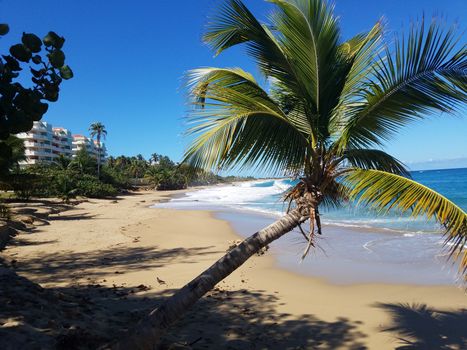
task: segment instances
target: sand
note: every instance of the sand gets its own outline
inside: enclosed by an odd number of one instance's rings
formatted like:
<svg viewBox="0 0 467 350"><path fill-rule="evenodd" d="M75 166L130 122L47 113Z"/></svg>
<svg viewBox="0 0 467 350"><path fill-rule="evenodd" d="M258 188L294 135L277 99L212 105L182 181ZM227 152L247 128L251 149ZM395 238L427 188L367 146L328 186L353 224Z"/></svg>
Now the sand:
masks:
<svg viewBox="0 0 467 350"><path fill-rule="evenodd" d="M224 254L228 246L239 237L226 222L214 218L211 212L148 208L151 204L174 194L163 192L139 192L112 200L89 200L61 213L49 215L46 221L19 234L0 255L4 264L2 287L0 299L7 307L0 311L0 348L33 348L38 345L47 348L92 348L118 337L140 317L163 300L171 291L184 285ZM392 349L409 343L421 349L467 349L467 302L465 290L454 286L426 286L383 284L334 285L319 279L299 275L277 268L273 254L269 252L262 256L255 256L230 276L205 298L170 332L165 341L166 346L174 348L215 349Z"/></svg>

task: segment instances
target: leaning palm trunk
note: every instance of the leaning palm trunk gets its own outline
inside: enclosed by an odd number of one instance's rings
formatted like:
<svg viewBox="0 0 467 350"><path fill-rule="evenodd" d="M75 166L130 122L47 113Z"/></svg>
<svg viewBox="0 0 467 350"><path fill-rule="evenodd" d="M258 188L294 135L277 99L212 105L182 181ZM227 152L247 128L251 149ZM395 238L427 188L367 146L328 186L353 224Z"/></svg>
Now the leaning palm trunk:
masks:
<svg viewBox="0 0 467 350"><path fill-rule="evenodd" d="M152 311L146 318L139 322L133 330L123 339L107 347L115 350L132 349L157 349L162 337L171 325L178 320L204 295L261 249L290 231L309 217L306 209L294 209L277 221L252 235L235 248L230 251L210 267L178 291L160 306Z"/></svg>

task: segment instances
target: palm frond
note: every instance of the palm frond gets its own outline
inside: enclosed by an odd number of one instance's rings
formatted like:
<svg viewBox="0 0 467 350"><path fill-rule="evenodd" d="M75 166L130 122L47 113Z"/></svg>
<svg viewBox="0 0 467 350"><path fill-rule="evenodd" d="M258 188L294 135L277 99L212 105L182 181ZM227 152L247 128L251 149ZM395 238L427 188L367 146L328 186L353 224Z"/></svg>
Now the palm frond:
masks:
<svg viewBox="0 0 467 350"><path fill-rule="evenodd" d="M461 261L461 268L467 272L467 223L467 214L458 206L442 195L415 181L402 176L378 170L356 170L350 172L344 176L344 183L353 190L349 193L351 199L355 199L359 203L367 205L378 210L386 212L393 208L398 209L404 212L411 211L412 216L425 215L429 218L434 218L446 229L446 243L450 245L451 255L458 258L463 254Z"/></svg>
<svg viewBox="0 0 467 350"><path fill-rule="evenodd" d="M383 20L379 20L368 33L357 35L340 45L339 49L341 54L346 57L350 64L350 68L346 78L345 86L342 91L342 104L352 99L363 88L370 73L374 62L379 58L379 55L383 49L383 40L384 24Z"/></svg>
<svg viewBox="0 0 467 350"><path fill-rule="evenodd" d="M346 161L351 166L356 168L380 170L391 173L402 175L406 177L410 177L410 173L400 161L383 151L375 149L349 149L344 151L341 161Z"/></svg>
<svg viewBox="0 0 467 350"><path fill-rule="evenodd" d="M329 208L337 208L341 206L344 202L348 200L350 190L345 184L340 182L334 179L328 183L323 191L323 199L322 206Z"/></svg>
<svg viewBox="0 0 467 350"><path fill-rule="evenodd" d="M331 118L329 127L331 135L339 135L346 122L354 110L352 107L356 102L357 98L361 91L365 88L375 62L379 59L379 55L383 49L383 42L384 22L381 18L368 33L362 33L355 36L339 46L339 53L347 66L347 71L340 72L345 76L344 84L341 90L338 103L334 110Z"/></svg>
<svg viewBox="0 0 467 350"><path fill-rule="evenodd" d="M348 145L366 147L387 141L399 128L412 121L424 118L434 113L447 112L451 113L459 109L467 97L467 51L464 46L456 50L459 38L455 34L454 28L445 31L437 21L433 20L427 29L423 22L419 25L413 25L407 38L395 39L394 50L386 49L386 54L372 65L372 70L367 86L356 95L354 104L348 107L350 116L344 128L340 142L343 146Z"/></svg>
<svg viewBox="0 0 467 350"><path fill-rule="evenodd" d="M243 44L247 45L247 52L257 63L266 76L273 76L282 81L287 81L292 85L296 80L293 74L290 63L284 53L278 41L267 26L259 22L243 3L241 0L224 0L222 4L215 15L210 18L206 28L206 32L203 37L203 41L213 49L217 55L229 48L236 45ZM300 91L299 86L293 90Z"/></svg>
<svg viewBox="0 0 467 350"><path fill-rule="evenodd" d="M278 35L278 39L287 57L293 58L293 69L307 92L308 100L312 105L311 113L315 115L324 114L321 110L321 101L330 96L322 91L326 87L330 77L334 74L334 62L337 50L340 33L337 19L333 14L333 7L325 1L313 0L269 0L277 5L278 9L271 17L271 22Z"/></svg>
<svg viewBox="0 0 467 350"><path fill-rule="evenodd" d="M285 115L281 109L254 80L251 75L237 68L229 69L206 68L192 71L189 80L191 87L191 95L194 108L188 118L188 122L193 124L187 133L196 137L185 154L185 160L192 165L203 169L264 166L272 171L289 170L300 168L305 158L307 150L307 141L302 131Z"/></svg>

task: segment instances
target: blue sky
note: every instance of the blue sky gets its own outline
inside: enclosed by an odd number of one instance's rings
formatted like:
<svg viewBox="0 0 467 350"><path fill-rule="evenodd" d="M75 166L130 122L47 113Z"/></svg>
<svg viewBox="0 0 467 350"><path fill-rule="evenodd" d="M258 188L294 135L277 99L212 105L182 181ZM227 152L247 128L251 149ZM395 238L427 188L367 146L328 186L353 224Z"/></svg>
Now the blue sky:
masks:
<svg viewBox="0 0 467 350"><path fill-rule="evenodd" d="M10 23L11 33L0 42L3 53L13 41L18 41L23 31L36 33L41 36L52 29L67 39L64 48L68 63L74 70L75 78L64 83L59 101L51 106L44 120L70 129L75 133L86 133L90 122L101 121L106 125L108 132L107 146L111 155L134 155L140 153L147 157L154 152L165 154L176 160L180 159L188 140L183 135L186 110L185 91L183 87L183 75L187 70L202 66L239 66L254 73L256 69L240 49L234 49L216 58L200 40L208 15L220 1L212 0L144 0L82 0L78 1L66 0L0 0L0 22ZM467 166L467 116L442 116L408 126L386 149L416 169L418 163L430 165L430 160L454 159L443 163L450 167ZM450 22L462 22L467 14L467 0L396 0L386 1L364 0L336 0L336 11L340 16L344 37L347 38L358 32L367 30L384 14L390 31L400 31L411 21L423 15L442 14ZM265 16L270 5L261 0L245 0L246 4L261 17Z"/></svg>

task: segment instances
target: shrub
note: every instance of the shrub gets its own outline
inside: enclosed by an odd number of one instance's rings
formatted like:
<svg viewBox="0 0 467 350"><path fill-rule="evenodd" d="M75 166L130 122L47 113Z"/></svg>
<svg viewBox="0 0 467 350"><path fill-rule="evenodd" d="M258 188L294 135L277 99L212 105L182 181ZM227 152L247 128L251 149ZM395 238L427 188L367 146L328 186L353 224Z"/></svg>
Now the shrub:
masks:
<svg viewBox="0 0 467 350"><path fill-rule="evenodd" d="M127 189L132 187L129 177L126 173L117 170L106 166L103 166L101 170L101 175L100 180L104 183L109 184L116 188L120 188Z"/></svg>
<svg viewBox="0 0 467 350"><path fill-rule="evenodd" d="M88 175L84 175L79 178L76 184L76 193L83 196L87 197L96 198L102 198L114 196L117 194L117 190L111 185L100 182L96 177Z"/></svg>
<svg viewBox="0 0 467 350"><path fill-rule="evenodd" d="M171 190L186 189L187 187L187 180L185 176L175 171L168 171L170 172L163 173L160 178L157 186L157 190Z"/></svg>
<svg viewBox="0 0 467 350"><path fill-rule="evenodd" d="M41 176L36 174L20 173L16 174L10 175L7 181L8 184L18 198L22 200L28 200L34 195L39 192L41 187L42 187L43 181Z"/></svg>
<svg viewBox="0 0 467 350"><path fill-rule="evenodd" d="M71 175L69 171L57 171L54 178L52 182L53 186L50 186L51 190L51 195L55 195L62 199L65 203L69 203L71 199L76 197L78 190L75 186L75 180L73 176L69 176Z"/></svg>

